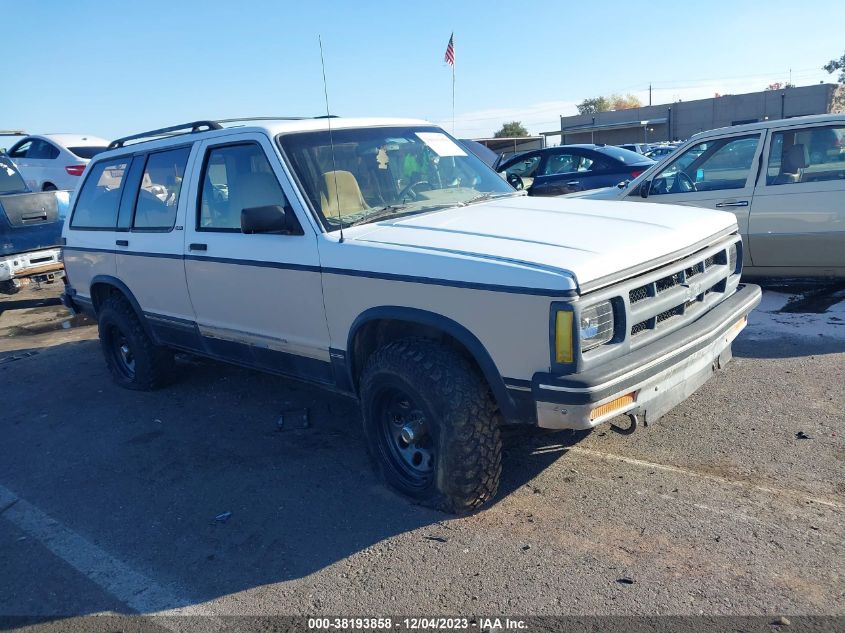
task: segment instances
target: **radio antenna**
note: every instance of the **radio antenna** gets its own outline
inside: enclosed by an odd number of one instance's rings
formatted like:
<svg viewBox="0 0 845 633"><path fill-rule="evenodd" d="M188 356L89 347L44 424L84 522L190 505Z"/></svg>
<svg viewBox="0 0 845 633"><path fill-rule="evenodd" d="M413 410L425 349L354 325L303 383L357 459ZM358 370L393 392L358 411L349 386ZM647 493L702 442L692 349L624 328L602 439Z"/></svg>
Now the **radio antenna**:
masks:
<svg viewBox="0 0 845 633"><path fill-rule="evenodd" d="M318 40L320 52L326 109L326 118L328 129L332 162L334 185L338 218L340 227L340 243L344 242L343 229L343 221L340 206L337 170L331 124L331 119L327 89L327 85L322 43L320 34ZM331 192L326 192L329 196Z"/></svg>

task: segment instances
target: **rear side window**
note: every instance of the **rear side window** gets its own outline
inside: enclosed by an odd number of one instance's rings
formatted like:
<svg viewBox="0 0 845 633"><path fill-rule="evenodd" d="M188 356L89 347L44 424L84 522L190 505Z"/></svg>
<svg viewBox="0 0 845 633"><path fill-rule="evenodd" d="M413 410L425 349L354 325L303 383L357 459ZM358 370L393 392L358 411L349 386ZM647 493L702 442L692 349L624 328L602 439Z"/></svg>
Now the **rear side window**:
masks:
<svg viewBox="0 0 845 633"><path fill-rule="evenodd" d="M91 159L96 155L106 150L108 146L80 146L78 147L68 147L67 149L76 156L83 159Z"/></svg>
<svg viewBox="0 0 845 633"><path fill-rule="evenodd" d="M92 168L79 193L71 223L71 228L80 228L101 229L112 228L116 226L118 211L124 179L129 163L129 158L121 158L112 160L99 162Z"/></svg>
<svg viewBox="0 0 845 633"><path fill-rule="evenodd" d="M34 139L32 145L26 154L26 158L31 159L47 159L51 160L57 158L59 155L59 150L53 145L45 141L38 139Z"/></svg>
<svg viewBox="0 0 845 633"><path fill-rule="evenodd" d="M767 185L775 185L825 181L845 179L845 126L796 129L773 133L772 137L769 161L767 167Z"/></svg>
<svg viewBox="0 0 845 633"><path fill-rule="evenodd" d="M158 230L171 229L175 222L177 208L190 148L184 147L177 149L151 154L147 159L135 208L133 228L139 229Z"/></svg>

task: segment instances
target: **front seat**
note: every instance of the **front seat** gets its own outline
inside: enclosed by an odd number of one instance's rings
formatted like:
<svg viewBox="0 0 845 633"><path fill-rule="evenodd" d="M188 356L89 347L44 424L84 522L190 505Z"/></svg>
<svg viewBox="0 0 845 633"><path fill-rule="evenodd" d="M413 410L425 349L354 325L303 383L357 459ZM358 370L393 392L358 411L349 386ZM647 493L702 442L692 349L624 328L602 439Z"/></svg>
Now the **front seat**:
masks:
<svg viewBox="0 0 845 633"><path fill-rule="evenodd" d="M326 172L324 176L326 191L321 194L321 206L323 213L326 217L342 217L348 215L355 215L370 209L363 196L355 176L349 171L338 170Z"/></svg>
<svg viewBox="0 0 845 633"><path fill-rule="evenodd" d="M787 148L783 155L780 173L774 179L773 184L784 184L797 183L801 181L802 170L806 167L805 144L796 144Z"/></svg>

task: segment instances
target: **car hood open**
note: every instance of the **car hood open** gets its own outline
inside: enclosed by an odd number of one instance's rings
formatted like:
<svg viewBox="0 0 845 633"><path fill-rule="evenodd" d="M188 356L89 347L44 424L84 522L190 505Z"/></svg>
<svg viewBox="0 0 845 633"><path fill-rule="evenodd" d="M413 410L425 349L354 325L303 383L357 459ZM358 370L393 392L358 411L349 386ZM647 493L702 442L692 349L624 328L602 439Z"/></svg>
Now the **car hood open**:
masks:
<svg viewBox="0 0 845 633"><path fill-rule="evenodd" d="M694 248L702 247L723 235L736 231L736 219L732 213L664 204L628 204L616 201L556 198L514 197L452 208L360 226L348 231L345 237L358 243L424 250L522 265L571 278L578 290L583 291L604 285L606 280L626 277L640 272L652 262L657 266L689 253Z"/></svg>

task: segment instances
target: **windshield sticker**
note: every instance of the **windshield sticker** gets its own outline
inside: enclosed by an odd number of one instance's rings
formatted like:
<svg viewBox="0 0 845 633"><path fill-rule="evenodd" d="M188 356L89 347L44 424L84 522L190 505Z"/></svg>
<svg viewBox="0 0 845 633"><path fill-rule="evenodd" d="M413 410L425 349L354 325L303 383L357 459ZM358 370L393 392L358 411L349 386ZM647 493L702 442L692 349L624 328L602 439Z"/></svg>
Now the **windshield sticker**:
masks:
<svg viewBox="0 0 845 633"><path fill-rule="evenodd" d="M440 157L457 156L467 156L466 152L459 146L443 133L429 132L417 132L416 135L419 138Z"/></svg>

